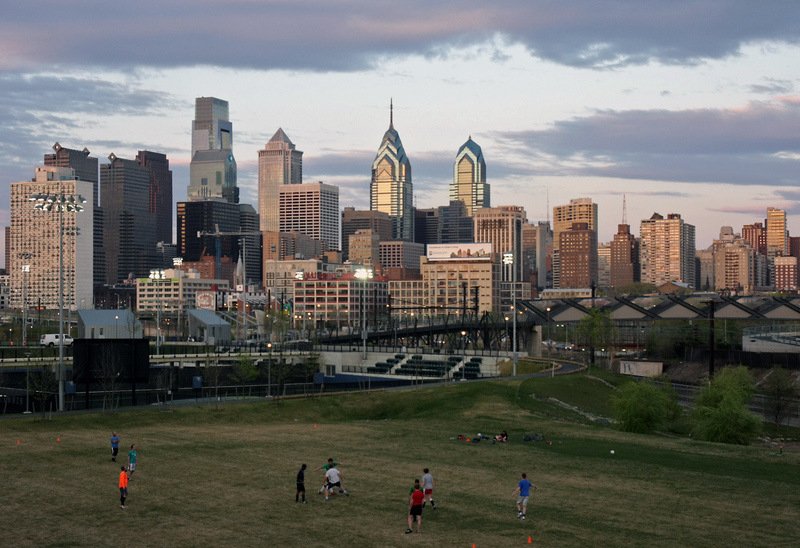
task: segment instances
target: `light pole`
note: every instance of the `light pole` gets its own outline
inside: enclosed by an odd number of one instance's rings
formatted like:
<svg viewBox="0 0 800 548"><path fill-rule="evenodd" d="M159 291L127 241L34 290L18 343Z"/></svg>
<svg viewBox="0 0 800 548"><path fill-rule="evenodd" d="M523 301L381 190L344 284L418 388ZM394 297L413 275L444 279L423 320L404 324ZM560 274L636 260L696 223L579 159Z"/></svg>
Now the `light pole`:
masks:
<svg viewBox="0 0 800 548"><path fill-rule="evenodd" d="M58 384L58 411L64 411L65 390L64 365L64 248L64 211L75 213L83 211L82 204L87 202L81 195L66 195L59 187L59 192L55 194L34 194L29 197L29 201L36 202L33 208L42 211L51 211L55 208L59 215L59 327L59 343Z"/></svg>
<svg viewBox="0 0 800 548"><path fill-rule="evenodd" d="M547 328L546 333L547 331L548 351L548 355L549 353L549 347L551 338L550 327L550 313L551 309L552 308L548 307L546 308L547 314Z"/></svg>
<svg viewBox="0 0 800 548"><path fill-rule="evenodd" d="M462 339L462 355L463 359L462 370L462 374L465 370L466 364L467 363L466 358L466 336L467 332L464 330L461 331ZM463 375L462 378L464 378Z"/></svg>
<svg viewBox="0 0 800 548"><path fill-rule="evenodd" d="M362 305L361 309L362 325L363 360L367 358L367 354L366 346L367 342L366 311L366 300L365 296L366 292L366 286L367 280L373 278L373 272L372 268L363 267L356 270L355 277L361 279L363 283L362 290Z"/></svg>
<svg viewBox="0 0 800 548"><path fill-rule="evenodd" d="M512 375L516 377L517 371L518 358L517 345L517 322L516 299L516 272L514 251L509 251L503 254L503 264L512 266L512 308L513 314L512 333L513 355L513 370Z"/></svg>
<svg viewBox="0 0 800 548"><path fill-rule="evenodd" d="M160 354L161 339L160 322L161 300L160 301L159 289L161 282L166 279L165 272L164 270L151 270L149 275L150 281L156 284L156 306L157 315L156 338L156 353Z"/></svg>
<svg viewBox="0 0 800 548"><path fill-rule="evenodd" d="M30 271L30 265L27 264L22 265L23 279L22 311L22 347L26 346L27 342L27 278Z"/></svg>

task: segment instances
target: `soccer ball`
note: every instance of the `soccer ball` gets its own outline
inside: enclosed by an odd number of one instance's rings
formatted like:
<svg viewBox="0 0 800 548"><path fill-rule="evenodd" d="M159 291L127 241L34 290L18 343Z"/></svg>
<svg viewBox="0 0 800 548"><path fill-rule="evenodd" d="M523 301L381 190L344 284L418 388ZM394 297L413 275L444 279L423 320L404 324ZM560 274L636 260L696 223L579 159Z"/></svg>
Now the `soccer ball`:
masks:
<svg viewBox="0 0 800 548"><path fill-rule="evenodd" d="M611 449L610 454L614 455L612 454L615 454L615 452L616 451L612 450Z"/></svg>

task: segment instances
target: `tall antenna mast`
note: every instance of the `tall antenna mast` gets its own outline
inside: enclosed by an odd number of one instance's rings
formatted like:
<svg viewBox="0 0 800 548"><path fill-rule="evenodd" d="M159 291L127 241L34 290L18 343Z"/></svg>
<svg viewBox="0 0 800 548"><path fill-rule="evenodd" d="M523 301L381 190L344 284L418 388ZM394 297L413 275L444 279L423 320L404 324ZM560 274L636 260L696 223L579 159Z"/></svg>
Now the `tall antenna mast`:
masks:
<svg viewBox="0 0 800 548"><path fill-rule="evenodd" d="M390 98L390 128L393 128L393 98Z"/></svg>
<svg viewBox="0 0 800 548"><path fill-rule="evenodd" d="M622 223L623 225L627 225L627 216L626 197L624 193L623 196L623 204L622 219Z"/></svg>
<svg viewBox="0 0 800 548"><path fill-rule="evenodd" d="M549 227L550 223L550 219L549 215L550 211L549 200L549 188L550 187L546 188L546 221Z"/></svg>

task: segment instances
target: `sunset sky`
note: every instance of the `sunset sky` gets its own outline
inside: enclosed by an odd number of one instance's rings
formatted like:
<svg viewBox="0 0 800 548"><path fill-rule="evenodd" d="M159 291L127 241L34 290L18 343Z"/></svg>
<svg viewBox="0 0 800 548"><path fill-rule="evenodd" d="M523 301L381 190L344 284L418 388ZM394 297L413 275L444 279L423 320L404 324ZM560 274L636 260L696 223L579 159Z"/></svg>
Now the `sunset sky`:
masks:
<svg viewBox="0 0 800 548"><path fill-rule="evenodd" d="M132 4L91 0L0 2L0 201L0 224L8 224L8 183L29 179L56 141L67 148L87 148L103 163L110 153L131 159L140 148L167 153L173 168L175 201L185 199L195 96L215 96L229 101L242 201L256 205L257 152L280 126L304 154L304 182L322 181L340 186L340 205L367 208L371 164L389 120L389 98L394 100L394 123L410 160L417 208L446 204L456 151L470 135L483 148L493 205L523 205L530 221L546 220L548 191L550 207L588 196L599 204L599 241L609 241L622 217L623 194L627 197L627 218L637 235L639 221L655 213L678 213L697 228L697 248L707 247L722 225L740 226L764 219L767 206L786 208L790 233L800 234L800 3L793 1L696 0L692 1L436 1L314 0L271 1L143 0Z"/></svg>

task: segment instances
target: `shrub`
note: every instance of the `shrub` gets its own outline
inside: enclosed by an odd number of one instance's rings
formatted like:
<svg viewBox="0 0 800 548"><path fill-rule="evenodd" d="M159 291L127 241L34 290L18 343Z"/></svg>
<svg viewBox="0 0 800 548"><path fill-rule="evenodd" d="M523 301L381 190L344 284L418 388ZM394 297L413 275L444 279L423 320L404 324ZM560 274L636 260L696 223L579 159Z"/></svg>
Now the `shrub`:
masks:
<svg viewBox="0 0 800 548"><path fill-rule="evenodd" d="M627 382L612 399L615 416L619 423L620 429L627 432L649 434L664 426L674 418L675 412L672 401L669 395L657 387L652 381Z"/></svg>
<svg viewBox="0 0 800 548"><path fill-rule="evenodd" d="M707 441L747 445L759 434L761 426L761 418L749 411L747 405L756 389L753 379L746 367L725 368L713 378L708 386L704 388L697 400L694 415L695 422L693 432L695 438Z"/></svg>

